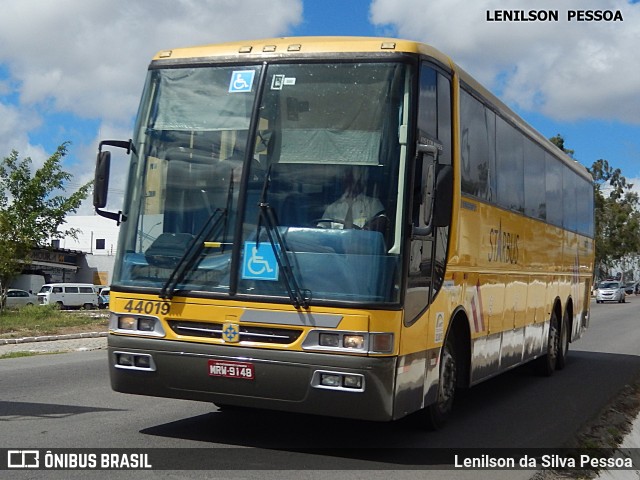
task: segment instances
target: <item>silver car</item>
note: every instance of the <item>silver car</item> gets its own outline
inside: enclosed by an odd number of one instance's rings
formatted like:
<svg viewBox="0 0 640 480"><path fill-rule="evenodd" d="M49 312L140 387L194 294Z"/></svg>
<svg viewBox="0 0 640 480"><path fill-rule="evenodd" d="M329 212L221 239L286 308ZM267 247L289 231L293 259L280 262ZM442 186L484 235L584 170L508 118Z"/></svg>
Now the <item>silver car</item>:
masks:
<svg viewBox="0 0 640 480"><path fill-rule="evenodd" d="M7 291L6 306L9 308L19 308L25 306L32 305L36 305L38 302L37 296L31 293L24 290L18 289L8 289Z"/></svg>
<svg viewBox="0 0 640 480"><path fill-rule="evenodd" d="M624 286L621 282L613 281L605 281L601 282L598 288L596 296L596 302L601 303L607 301L615 301L621 303L625 303L625 291Z"/></svg>

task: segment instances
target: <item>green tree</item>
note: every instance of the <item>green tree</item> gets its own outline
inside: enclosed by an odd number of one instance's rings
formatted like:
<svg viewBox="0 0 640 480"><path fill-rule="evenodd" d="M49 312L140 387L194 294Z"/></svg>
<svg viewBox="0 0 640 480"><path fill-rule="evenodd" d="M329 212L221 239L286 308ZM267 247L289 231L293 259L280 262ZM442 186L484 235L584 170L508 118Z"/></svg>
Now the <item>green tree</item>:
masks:
<svg viewBox="0 0 640 480"><path fill-rule="evenodd" d="M45 248L50 240L70 236L77 239L77 229L60 230L67 214L75 212L88 195L92 182L83 185L75 192L68 196L65 195L65 183L71 179L72 175L62 169L61 162L67 152L68 142L65 142L32 175L32 160L28 157L21 160L15 150L0 162L0 312L4 309L8 285L31 261L31 253L34 248Z"/></svg>
<svg viewBox="0 0 640 480"><path fill-rule="evenodd" d="M573 158L574 152L575 154L574 150L570 149L566 149L564 145L564 138L560 134L556 134L555 136L550 138L549 140L561 150Z"/></svg>
<svg viewBox="0 0 640 480"><path fill-rule="evenodd" d="M608 272L614 264L628 256L637 254L640 250L640 225L639 198L637 193L631 190L633 185L627 182L620 169L615 169L609 165L608 160L600 159L595 161L589 170L594 180L595 224L596 272Z"/></svg>

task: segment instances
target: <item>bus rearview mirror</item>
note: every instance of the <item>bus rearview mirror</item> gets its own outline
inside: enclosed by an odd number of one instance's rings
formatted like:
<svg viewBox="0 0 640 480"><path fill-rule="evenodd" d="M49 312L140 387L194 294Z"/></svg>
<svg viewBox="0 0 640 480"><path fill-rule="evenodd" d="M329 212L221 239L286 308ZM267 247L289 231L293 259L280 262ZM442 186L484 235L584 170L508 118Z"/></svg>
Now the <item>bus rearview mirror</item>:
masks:
<svg viewBox="0 0 640 480"><path fill-rule="evenodd" d="M425 225L430 225L433 209L436 178L435 175L435 167L437 163L438 150L434 145L418 144L417 148L418 160L422 162L421 194L421 198L423 217L423 221Z"/></svg>
<svg viewBox="0 0 640 480"><path fill-rule="evenodd" d="M94 182L93 201L94 208L105 208L107 201L107 195L109 182L111 153L108 151L98 152L96 163Z"/></svg>

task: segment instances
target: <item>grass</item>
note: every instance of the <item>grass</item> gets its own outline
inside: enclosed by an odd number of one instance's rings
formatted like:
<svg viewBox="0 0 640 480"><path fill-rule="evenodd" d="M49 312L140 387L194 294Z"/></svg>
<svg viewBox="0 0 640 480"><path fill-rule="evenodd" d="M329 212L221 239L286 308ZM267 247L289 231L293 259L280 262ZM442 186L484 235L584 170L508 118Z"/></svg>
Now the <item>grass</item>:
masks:
<svg viewBox="0 0 640 480"><path fill-rule="evenodd" d="M18 352L12 352L0 355L0 359L16 358L39 355L35 352L30 352L20 351Z"/></svg>
<svg viewBox="0 0 640 480"><path fill-rule="evenodd" d="M91 331L105 331L108 324L108 314L104 311L61 311L56 306L28 306L18 310L6 310L0 313L0 338L16 338L34 336L64 334Z"/></svg>

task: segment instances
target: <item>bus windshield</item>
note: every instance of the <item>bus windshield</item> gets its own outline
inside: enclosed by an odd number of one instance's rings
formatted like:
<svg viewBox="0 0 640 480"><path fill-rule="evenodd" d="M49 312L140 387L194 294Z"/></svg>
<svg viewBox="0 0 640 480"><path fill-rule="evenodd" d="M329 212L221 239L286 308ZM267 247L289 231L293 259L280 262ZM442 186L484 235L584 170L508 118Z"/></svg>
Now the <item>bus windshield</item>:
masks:
<svg viewBox="0 0 640 480"><path fill-rule="evenodd" d="M410 89L409 67L403 63L355 62L323 63L316 62L150 69L139 113L124 211L128 220L121 225L121 242L114 274L114 284L154 289L167 296L183 292L251 297L255 300L298 297L308 302L398 303L400 290L402 211L402 185L406 164L405 151Z"/></svg>

